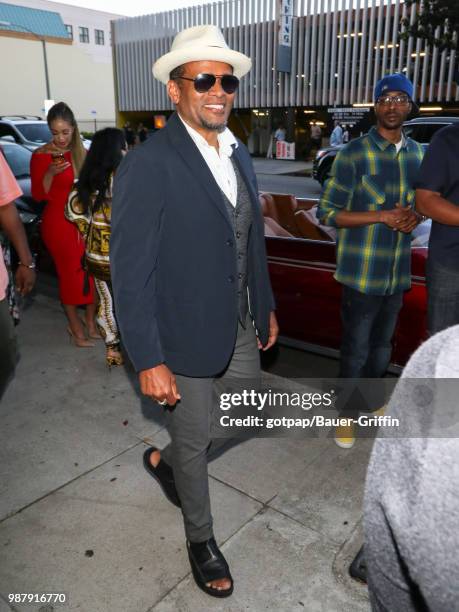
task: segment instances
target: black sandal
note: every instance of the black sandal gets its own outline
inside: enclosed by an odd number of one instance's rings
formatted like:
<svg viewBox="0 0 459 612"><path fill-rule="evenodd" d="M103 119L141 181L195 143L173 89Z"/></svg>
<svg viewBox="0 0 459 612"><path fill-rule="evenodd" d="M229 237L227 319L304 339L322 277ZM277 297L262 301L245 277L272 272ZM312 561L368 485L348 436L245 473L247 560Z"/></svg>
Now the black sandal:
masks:
<svg viewBox="0 0 459 612"><path fill-rule="evenodd" d="M228 597L233 593L234 583L227 563L223 555L219 549L213 537L206 541L201 543L191 543L187 541L188 554L192 570L193 576L198 587L210 596L221 598ZM226 589L218 589L207 585L210 581L226 578L231 581L231 586Z"/></svg>
<svg viewBox="0 0 459 612"><path fill-rule="evenodd" d="M150 447L143 453L143 462L146 470L160 485L166 497L171 503L180 508L181 504L176 488L172 468L166 462L161 459L156 467L153 466L150 461L150 457L152 453L159 450L155 447Z"/></svg>

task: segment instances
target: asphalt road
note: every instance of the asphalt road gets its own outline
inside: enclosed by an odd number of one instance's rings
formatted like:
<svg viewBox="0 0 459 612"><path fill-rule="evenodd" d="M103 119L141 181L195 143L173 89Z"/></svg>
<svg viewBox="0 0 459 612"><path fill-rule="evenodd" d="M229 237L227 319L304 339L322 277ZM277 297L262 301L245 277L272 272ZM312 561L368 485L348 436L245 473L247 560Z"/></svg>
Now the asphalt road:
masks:
<svg viewBox="0 0 459 612"><path fill-rule="evenodd" d="M288 193L300 197L307 197L320 198L321 188L319 183L310 177L304 176L296 176L265 174L257 173L258 184L261 191L265 191L273 193Z"/></svg>

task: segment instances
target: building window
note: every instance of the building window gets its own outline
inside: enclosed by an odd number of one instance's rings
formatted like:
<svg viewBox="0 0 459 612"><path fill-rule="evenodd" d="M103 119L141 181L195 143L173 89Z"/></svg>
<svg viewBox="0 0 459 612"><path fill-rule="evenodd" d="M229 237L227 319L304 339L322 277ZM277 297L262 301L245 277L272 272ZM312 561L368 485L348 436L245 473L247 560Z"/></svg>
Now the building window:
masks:
<svg viewBox="0 0 459 612"><path fill-rule="evenodd" d="M85 27L79 27L79 39L81 43L89 43L89 29Z"/></svg>
<svg viewBox="0 0 459 612"><path fill-rule="evenodd" d="M105 44L104 39L104 32L103 30L95 29L95 44L98 45L103 45Z"/></svg>
<svg viewBox="0 0 459 612"><path fill-rule="evenodd" d="M73 26L69 24L65 24L65 27L68 33L69 37L69 38L73 40Z"/></svg>

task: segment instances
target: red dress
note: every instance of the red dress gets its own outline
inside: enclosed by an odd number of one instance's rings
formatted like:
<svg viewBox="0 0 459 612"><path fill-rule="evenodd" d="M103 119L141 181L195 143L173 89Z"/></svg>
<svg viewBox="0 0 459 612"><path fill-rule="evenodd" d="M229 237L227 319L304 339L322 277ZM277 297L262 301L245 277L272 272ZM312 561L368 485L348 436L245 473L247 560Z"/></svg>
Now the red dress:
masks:
<svg viewBox="0 0 459 612"><path fill-rule="evenodd" d="M41 230L42 239L52 257L56 267L59 283L59 290L61 302L66 305L78 305L94 303L94 288L92 278L87 276L82 267L81 261L85 250L84 241L75 225L67 220L64 215L64 209L74 181L73 166L54 176L48 193L44 192L43 181L44 176L52 161L51 153L35 151L31 159L31 173L32 197L38 201L46 200L47 204L42 217ZM71 155L69 151L65 155L66 161L71 162Z"/></svg>

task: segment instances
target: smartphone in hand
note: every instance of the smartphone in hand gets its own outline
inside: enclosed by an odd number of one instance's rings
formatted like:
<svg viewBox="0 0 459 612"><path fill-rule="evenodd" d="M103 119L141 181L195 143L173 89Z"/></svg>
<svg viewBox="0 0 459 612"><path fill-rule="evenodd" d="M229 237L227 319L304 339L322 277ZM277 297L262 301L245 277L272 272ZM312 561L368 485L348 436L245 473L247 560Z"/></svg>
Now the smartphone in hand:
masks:
<svg viewBox="0 0 459 612"><path fill-rule="evenodd" d="M55 152L56 153L52 153L52 157L53 163L57 165L57 166L61 166L67 162L63 153Z"/></svg>

